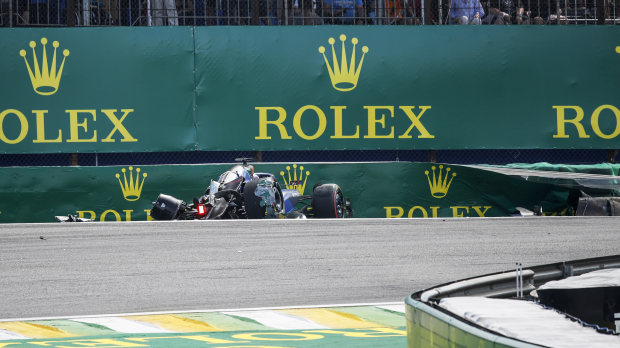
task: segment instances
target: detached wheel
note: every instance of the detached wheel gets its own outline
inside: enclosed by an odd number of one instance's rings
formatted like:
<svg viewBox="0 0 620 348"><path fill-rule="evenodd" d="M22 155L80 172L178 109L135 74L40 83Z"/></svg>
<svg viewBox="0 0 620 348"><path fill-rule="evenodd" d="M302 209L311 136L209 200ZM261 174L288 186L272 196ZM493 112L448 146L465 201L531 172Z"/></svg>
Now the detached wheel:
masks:
<svg viewBox="0 0 620 348"><path fill-rule="evenodd" d="M247 218L251 219L274 218L279 218L284 206L282 190L277 182L272 180L269 178L260 178L246 183L243 194L243 200Z"/></svg>
<svg viewBox="0 0 620 348"><path fill-rule="evenodd" d="M173 220L177 218L184 205L183 201L177 199L171 196L163 194L158 195L157 202L153 202L153 207L149 215L155 220Z"/></svg>
<svg viewBox="0 0 620 348"><path fill-rule="evenodd" d="M316 187L313 193L312 206L315 218L344 218L346 214L345 211L345 198L339 186L335 184L323 184L323 185Z"/></svg>

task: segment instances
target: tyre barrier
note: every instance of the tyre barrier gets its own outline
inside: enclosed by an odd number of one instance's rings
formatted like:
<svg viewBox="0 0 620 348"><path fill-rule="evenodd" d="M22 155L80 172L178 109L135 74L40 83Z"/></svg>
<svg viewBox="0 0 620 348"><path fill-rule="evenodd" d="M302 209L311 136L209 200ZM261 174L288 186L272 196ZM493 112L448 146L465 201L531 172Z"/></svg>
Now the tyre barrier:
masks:
<svg viewBox="0 0 620 348"><path fill-rule="evenodd" d="M592 317L600 318L598 322L613 320L614 312L620 312L620 304L605 298L593 299L602 303L596 303L589 307L587 312L577 313L565 309L561 312L557 300L554 308L547 307L549 301L541 296L539 303L537 290L543 285L551 281L557 281L595 271L615 269L620 268L620 255L563 262L533 267L523 270L501 272L455 281L419 291L406 298L405 305L407 332L407 343L409 348L420 347L512 347L517 348L546 347L522 338L518 339L491 329L483 324L465 318L447 310L445 305L440 305L441 300L451 298L476 297L494 299L524 299L520 294L524 294L530 304L540 305L545 309L551 309L581 326L596 329L590 331L601 338L613 340L619 339L609 327L613 327L613 321L607 325L588 324L579 318L588 318L592 324ZM608 288L607 293L617 294L618 286ZM523 280L519 284L519 276ZM616 332L618 326L616 321Z"/></svg>

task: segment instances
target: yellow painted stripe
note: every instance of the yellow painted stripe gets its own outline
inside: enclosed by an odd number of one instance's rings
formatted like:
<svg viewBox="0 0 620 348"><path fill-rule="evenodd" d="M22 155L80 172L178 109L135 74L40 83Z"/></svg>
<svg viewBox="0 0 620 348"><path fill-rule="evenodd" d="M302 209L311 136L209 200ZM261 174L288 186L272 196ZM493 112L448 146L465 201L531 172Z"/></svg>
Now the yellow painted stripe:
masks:
<svg viewBox="0 0 620 348"><path fill-rule="evenodd" d="M383 325L365 321L362 319L352 314L332 310L321 308L312 308L308 309L289 309L277 310L275 311L287 314L306 318L318 324L335 329L354 329L361 328L384 327Z"/></svg>
<svg viewBox="0 0 620 348"><path fill-rule="evenodd" d="M217 331L224 331L205 322L187 318L171 315L144 315L142 316L126 316L123 318L139 321L151 323L168 330L180 332L194 332Z"/></svg>
<svg viewBox="0 0 620 348"><path fill-rule="evenodd" d="M0 329L7 330L21 335L26 337L33 338L57 338L74 337L76 336L54 327L31 323L23 322L0 322Z"/></svg>

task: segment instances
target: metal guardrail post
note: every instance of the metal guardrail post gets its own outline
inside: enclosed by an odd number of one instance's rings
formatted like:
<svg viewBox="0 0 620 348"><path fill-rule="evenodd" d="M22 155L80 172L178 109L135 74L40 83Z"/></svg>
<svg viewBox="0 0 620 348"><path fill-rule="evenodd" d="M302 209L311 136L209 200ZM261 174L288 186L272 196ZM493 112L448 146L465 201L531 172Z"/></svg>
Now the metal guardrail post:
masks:
<svg viewBox="0 0 620 348"><path fill-rule="evenodd" d="M436 150L428 150L428 162L432 163L436 163Z"/></svg>
<svg viewBox="0 0 620 348"><path fill-rule="evenodd" d="M82 3L82 25L84 26L88 26L90 25L90 21L89 10L90 2L87 0L83 0Z"/></svg>
<svg viewBox="0 0 620 348"><path fill-rule="evenodd" d="M607 149L607 162L613 164L617 163L615 159L620 150L616 149Z"/></svg>

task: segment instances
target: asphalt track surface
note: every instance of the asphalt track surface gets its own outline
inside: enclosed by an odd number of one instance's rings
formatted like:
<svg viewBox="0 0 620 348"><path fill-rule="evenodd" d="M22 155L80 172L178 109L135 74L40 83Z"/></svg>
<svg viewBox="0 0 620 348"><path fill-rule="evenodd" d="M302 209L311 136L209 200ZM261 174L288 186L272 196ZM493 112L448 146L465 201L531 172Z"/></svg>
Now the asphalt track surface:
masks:
<svg viewBox="0 0 620 348"><path fill-rule="evenodd" d="M524 218L290 220L147 222L40 224L0 224L0 319L34 318L148 312L390 302L399 302L414 291L449 281L513 268L515 262L522 262L525 267L554 262L619 254L620 218L531 217Z"/></svg>

